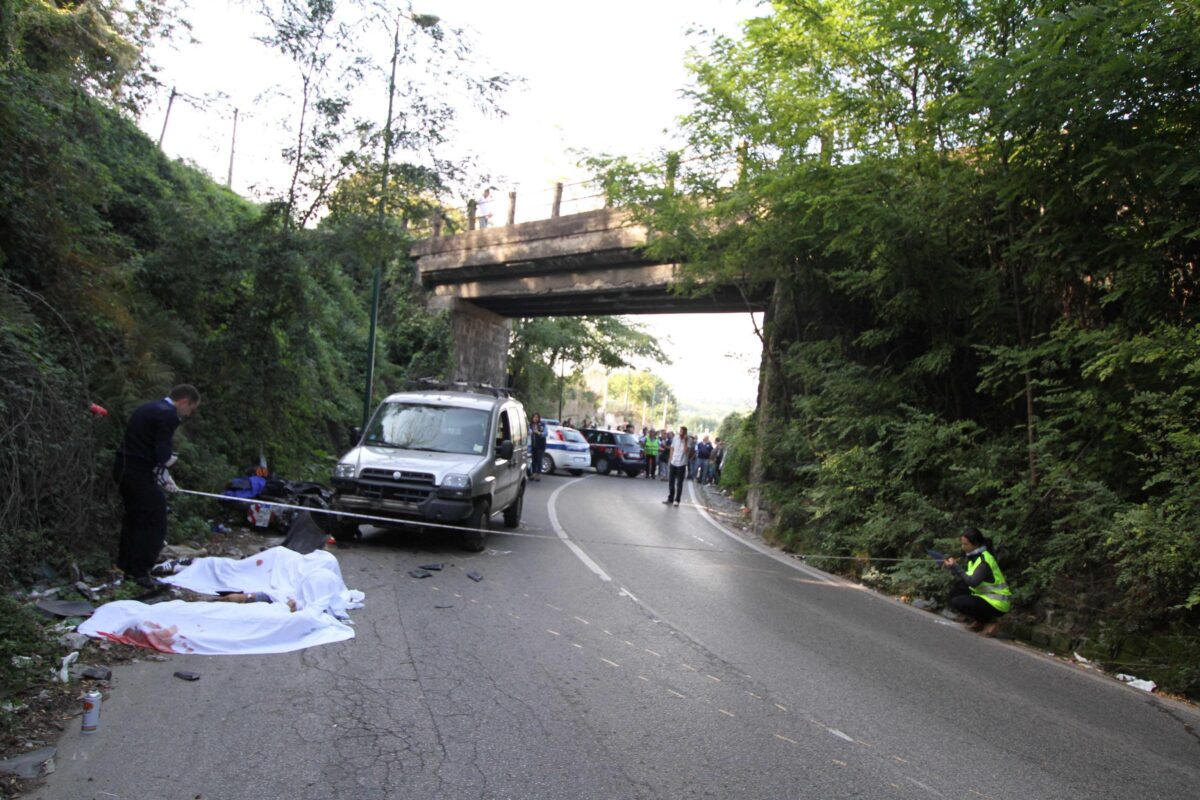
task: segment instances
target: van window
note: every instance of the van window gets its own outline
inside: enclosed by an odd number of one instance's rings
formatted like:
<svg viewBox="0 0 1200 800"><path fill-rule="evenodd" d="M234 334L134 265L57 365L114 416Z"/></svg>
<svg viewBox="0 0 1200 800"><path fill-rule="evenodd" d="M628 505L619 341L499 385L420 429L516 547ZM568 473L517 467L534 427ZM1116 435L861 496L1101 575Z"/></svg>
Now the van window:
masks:
<svg viewBox="0 0 1200 800"><path fill-rule="evenodd" d="M508 409L505 409L500 412L499 425L497 431L497 437L496 441L497 447L502 442L507 440L512 441L512 428L510 422Z"/></svg>

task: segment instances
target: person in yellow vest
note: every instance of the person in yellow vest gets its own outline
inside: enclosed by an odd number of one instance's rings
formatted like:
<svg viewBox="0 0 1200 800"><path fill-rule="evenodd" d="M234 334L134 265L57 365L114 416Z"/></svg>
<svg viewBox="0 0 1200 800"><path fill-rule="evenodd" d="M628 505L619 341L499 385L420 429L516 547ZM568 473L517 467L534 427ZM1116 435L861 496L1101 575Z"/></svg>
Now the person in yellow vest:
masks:
<svg viewBox="0 0 1200 800"><path fill-rule="evenodd" d="M651 429L646 436L644 442L643 447L646 463L646 476L651 479L655 478L657 473L657 458L659 451L659 447L657 433Z"/></svg>
<svg viewBox="0 0 1200 800"><path fill-rule="evenodd" d="M953 557L944 559L943 568L951 569L959 579L950 594L949 603L951 609L972 619L970 629L986 636L994 636L999 619L1011 609L1012 593L991 550L991 543L977 528L969 527L964 530L960 540L964 554L965 568Z"/></svg>

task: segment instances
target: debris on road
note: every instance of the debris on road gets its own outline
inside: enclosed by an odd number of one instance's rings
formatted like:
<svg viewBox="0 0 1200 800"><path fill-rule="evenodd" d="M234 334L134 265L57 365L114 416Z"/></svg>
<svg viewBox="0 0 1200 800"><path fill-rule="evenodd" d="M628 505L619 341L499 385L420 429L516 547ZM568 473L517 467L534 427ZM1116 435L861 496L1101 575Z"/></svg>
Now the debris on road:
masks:
<svg viewBox="0 0 1200 800"><path fill-rule="evenodd" d="M411 577L419 579L430 577L432 573L424 569L414 569L407 572Z"/></svg>
<svg viewBox="0 0 1200 800"><path fill-rule="evenodd" d="M1116 679L1133 687L1149 692L1155 692L1157 688L1156 682L1149 680L1139 679L1130 675L1122 673L1115 674Z"/></svg>
<svg viewBox="0 0 1200 800"><path fill-rule="evenodd" d="M36 607L48 615L66 618L73 617L88 617L95 611L95 607L90 603L85 601L72 601L53 599L48 597L37 601Z"/></svg>
<svg viewBox="0 0 1200 800"><path fill-rule="evenodd" d="M95 666L87 666L79 671L79 677L87 679L105 681L111 680L112 676L112 671L109 667Z"/></svg>
<svg viewBox="0 0 1200 800"><path fill-rule="evenodd" d="M444 563L440 562L436 563L426 564L419 565L419 568L425 570L440 571L444 568Z"/></svg>
<svg viewBox="0 0 1200 800"><path fill-rule="evenodd" d="M454 604L435 604L434 609L447 609L454 608Z"/></svg>
<svg viewBox="0 0 1200 800"><path fill-rule="evenodd" d="M69 683L70 679L70 666L76 662L79 656L79 651L73 651L62 658L60 667L57 673L57 680L61 683Z"/></svg>
<svg viewBox="0 0 1200 800"><path fill-rule="evenodd" d="M483 576L478 572L474 571L470 571L465 574L468 578L475 582L479 582L483 580Z"/></svg>
<svg viewBox="0 0 1200 800"><path fill-rule="evenodd" d="M198 681L201 677L198 673L187 671L177 671L173 673L174 677L191 682Z"/></svg>
<svg viewBox="0 0 1200 800"><path fill-rule="evenodd" d="M0 761L0 773L11 775L24 779L31 779L40 777L54 772L55 767L53 759L56 754L56 747L46 747Z"/></svg>

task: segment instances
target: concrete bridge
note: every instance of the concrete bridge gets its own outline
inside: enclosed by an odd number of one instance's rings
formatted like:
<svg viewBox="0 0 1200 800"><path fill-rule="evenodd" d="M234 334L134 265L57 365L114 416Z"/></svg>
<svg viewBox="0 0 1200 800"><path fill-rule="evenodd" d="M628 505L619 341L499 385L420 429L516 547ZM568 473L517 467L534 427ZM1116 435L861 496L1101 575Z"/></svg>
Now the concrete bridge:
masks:
<svg viewBox="0 0 1200 800"><path fill-rule="evenodd" d="M710 286L698 297L677 293L679 265L657 262L643 255L648 231L620 209L601 209L544 220L482 229L416 242L411 252L432 309L451 311L458 379L503 384L511 319L521 317L733 312L765 310L767 296L745 297L733 286Z"/></svg>

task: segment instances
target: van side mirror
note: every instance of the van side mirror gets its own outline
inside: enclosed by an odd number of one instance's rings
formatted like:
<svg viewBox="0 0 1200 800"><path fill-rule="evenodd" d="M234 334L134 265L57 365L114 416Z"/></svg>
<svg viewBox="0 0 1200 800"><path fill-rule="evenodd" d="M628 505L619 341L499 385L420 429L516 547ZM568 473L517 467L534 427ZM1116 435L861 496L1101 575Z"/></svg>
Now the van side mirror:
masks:
<svg viewBox="0 0 1200 800"><path fill-rule="evenodd" d="M363 432L362 427L355 426L350 428L349 441L350 448L356 447L361 440Z"/></svg>
<svg viewBox="0 0 1200 800"><path fill-rule="evenodd" d="M514 454L514 446L512 440L504 440L497 446L497 457L507 460L511 460Z"/></svg>

